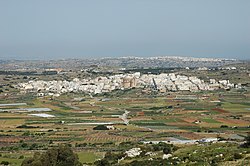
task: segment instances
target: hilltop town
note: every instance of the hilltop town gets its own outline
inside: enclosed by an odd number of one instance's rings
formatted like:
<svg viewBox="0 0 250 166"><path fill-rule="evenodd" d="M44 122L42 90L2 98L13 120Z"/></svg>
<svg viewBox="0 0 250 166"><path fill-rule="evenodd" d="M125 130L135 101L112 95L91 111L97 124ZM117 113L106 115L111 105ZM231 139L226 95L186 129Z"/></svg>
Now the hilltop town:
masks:
<svg viewBox="0 0 250 166"><path fill-rule="evenodd" d="M83 92L87 93L96 94L110 92L114 90L122 90L130 88L136 88L141 87L145 89L151 87L156 90L163 93L168 91L172 92L179 91L188 91L192 92L199 91L209 91L221 89L241 88L241 84L234 84L227 80L220 80L210 79L208 83L194 76L189 77L182 75L177 75L173 73L167 74L162 73L158 75L150 74L144 74L142 75L138 72L131 74L123 74L108 76L107 77L101 76L97 77L93 79L81 79L75 78L71 81L62 80L58 81L55 80L51 81L45 81L41 80L35 81L31 81L24 83L20 83L15 87L22 91L27 92L36 92L38 96L52 95L59 96L60 94L72 92Z"/></svg>

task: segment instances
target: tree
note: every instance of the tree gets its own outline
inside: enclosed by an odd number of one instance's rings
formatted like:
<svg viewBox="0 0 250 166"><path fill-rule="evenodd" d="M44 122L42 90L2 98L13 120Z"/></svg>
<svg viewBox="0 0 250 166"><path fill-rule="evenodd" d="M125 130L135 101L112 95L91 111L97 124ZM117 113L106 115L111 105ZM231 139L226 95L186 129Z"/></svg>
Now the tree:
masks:
<svg viewBox="0 0 250 166"><path fill-rule="evenodd" d="M7 161L2 161L0 164L6 166L4 165L8 165L11 164Z"/></svg>
<svg viewBox="0 0 250 166"><path fill-rule="evenodd" d="M74 153L71 148L67 145L59 145L59 147L53 148L48 150L44 153L41 154L37 153L34 154L33 158L28 158L23 161L21 166L81 166L83 165L79 162L77 154L74 154Z"/></svg>
<svg viewBox="0 0 250 166"><path fill-rule="evenodd" d="M165 154L167 154L171 153L171 148L169 147L165 147L163 150L164 155Z"/></svg>
<svg viewBox="0 0 250 166"><path fill-rule="evenodd" d="M158 144L153 144L152 146L154 150L154 151L158 151L165 150L163 152L166 154L171 153L174 147L172 144L168 144L163 142L159 142Z"/></svg>
<svg viewBox="0 0 250 166"><path fill-rule="evenodd" d="M106 153L104 158L95 162L94 164L97 166L109 166L117 164L118 160L126 156L125 155L124 153L111 153L110 151Z"/></svg>
<svg viewBox="0 0 250 166"><path fill-rule="evenodd" d="M94 164L97 166L111 166L111 165L108 161L108 160L104 158L105 159L99 160L97 160Z"/></svg>
<svg viewBox="0 0 250 166"><path fill-rule="evenodd" d="M245 143L242 145L240 145L244 148L249 148L250 146L250 134L249 132L245 138Z"/></svg>
<svg viewBox="0 0 250 166"><path fill-rule="evenodd" d="M94 126L93 130L110 130L104 125L99 125L95 127Z"/></svg>

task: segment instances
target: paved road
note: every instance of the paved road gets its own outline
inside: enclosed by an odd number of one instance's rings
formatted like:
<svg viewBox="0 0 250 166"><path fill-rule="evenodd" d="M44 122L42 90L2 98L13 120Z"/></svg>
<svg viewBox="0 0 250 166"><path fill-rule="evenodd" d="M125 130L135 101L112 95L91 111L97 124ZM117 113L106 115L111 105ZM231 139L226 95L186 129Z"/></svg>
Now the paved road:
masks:
<svg viewBox="0 0 250 166"><path fill-rule="evenodd" d="M127 109L124 114L123 114L118 117L124 121L124 124L128 125L129 123L129 119L128 121L127 117L130 112L131 111L127 111Z"/></svg>

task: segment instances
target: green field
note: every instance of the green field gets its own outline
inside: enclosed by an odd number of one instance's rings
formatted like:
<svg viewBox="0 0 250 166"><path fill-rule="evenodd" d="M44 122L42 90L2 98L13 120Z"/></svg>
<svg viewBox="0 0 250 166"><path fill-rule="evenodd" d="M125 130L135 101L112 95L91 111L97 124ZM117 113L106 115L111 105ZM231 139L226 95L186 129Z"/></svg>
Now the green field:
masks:
<svg viewBox="0 0 250 166"><path fill-rule="evenodd" d="M21 93L14 91L8 95L0 94L0 103L27 103L27 105L17 106L1 106L1 109L36 108L49 108L53 111L47 112L42 112L56 116L52 118L35 117L28 114L41 113L41 112L0 112L0 162L7 161L15 166L19 165L23 160L22 153L25 157L32 156L34 152L43 152L60 144L69 144L78 155L81 162L93 164L97 159L102 159L107 152L113 152L118 154L124 150L128 150L135 145L142 146L140 142L147 141L162 141L174 139L185 140L198 140L204 138L217 138L234 143L187 145L189 144L178 144L176 150L173 155L182 159L190 155L190 160L197 160L199 164L195 163L188 163L191 165L207 165L201 159L207 160L214 159L217 155L224 154L228 159L234 157L232 152L244 154L240 161L249 154L249 149L242 150L236 146L243 143L242 137L244 139L249 131L250 117L250 93L249 89L239 90L235 89L229 90L208 91L198 92L175 92L159 93L155 92L143 93L141 88L137 89L130 89L123 91L115 91L108 94L96 95L91 97L87 94L79 93L68 93L64 94L59 97L37 97L31 93ZM101 127L103 123L111 128L108 130L96 130L95 126ZM124 117L121 118L125 111L129 111L125 118L129 124L124 124ZM142 161L151 157L144 156L144 158L137 157L138 161ZM163 151L158 151L156 157L162 157ZM216 75L207 71L208 76L213 77L217 77ZM129 159L121 163L133 161L135 159ZM75 98L81 98L82 100L76 102ZM204 72L200 71L201 76L204 76ZM191 95L194 99L188 99ZM127 144L121 147L119 144ZM184 99L179 99L180 95Z"/></svg>
<svg viewBox="0 0 250 166"><path fill-rule="evenodd" d="M82 163L92 163L98 159L102 158L103 156L102 154L97 152L98 153L92 152L77 152L79 159Z"/></svg>

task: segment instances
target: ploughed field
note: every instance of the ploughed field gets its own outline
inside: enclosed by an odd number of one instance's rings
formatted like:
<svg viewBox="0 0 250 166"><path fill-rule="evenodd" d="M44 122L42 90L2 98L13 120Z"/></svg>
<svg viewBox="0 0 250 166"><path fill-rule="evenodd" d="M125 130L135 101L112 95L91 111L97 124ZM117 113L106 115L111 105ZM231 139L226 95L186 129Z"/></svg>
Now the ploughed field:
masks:
<svg viewBox="0 0 250 166"><path fill-rule="evenodd" d="M66 94L59 97L46 97L40 98L30 94L19 94L4 96L0 99L0 161L8 161L15 165L20 165L23 158L31 156L35 151L42 151L62 143L70 144L79 155L80 160L85 163L91 163L100 158L108 151L118 151L120 150L118 145L122 142L164 141L174 140L182 146L185 141L199 140L206 138L218 138L231 141L242 142L249 131L250 119L250 98L249 91L236 91L238 90L225 91L188 93L182 92L174 93L170 93L166 95L151 95L139 94L136 90L132 90L124 92L120 92L120 96L112 97L112 95L104 96L95 96L91 98L81 94ZM109 130L94 129L97 126L104 126L110 126ZM183 153L185 152L179 151L175 153Z"/></svg>

